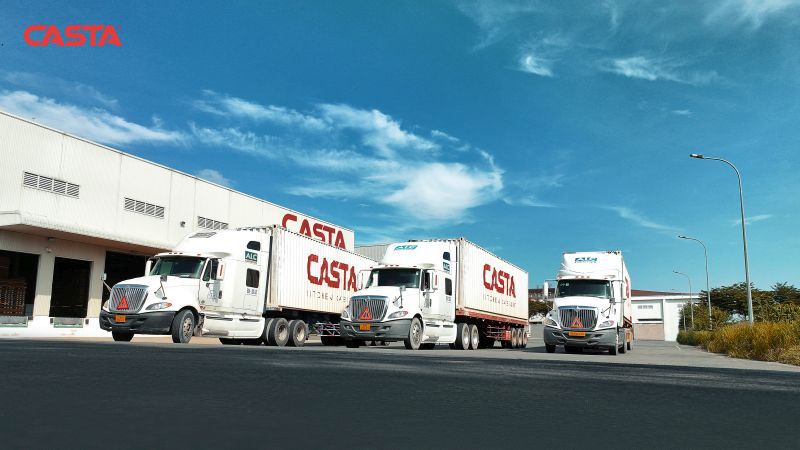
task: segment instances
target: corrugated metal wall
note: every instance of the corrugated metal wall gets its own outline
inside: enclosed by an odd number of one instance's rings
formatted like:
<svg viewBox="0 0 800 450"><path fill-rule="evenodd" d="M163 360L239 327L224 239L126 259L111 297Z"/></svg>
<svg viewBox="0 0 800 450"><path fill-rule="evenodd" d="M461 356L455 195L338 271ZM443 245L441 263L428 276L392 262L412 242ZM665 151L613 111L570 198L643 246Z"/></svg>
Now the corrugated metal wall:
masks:
<svg viewBox="0 0 800 450"><path fill-rule="evenodd" d="M357 287L358 271L371 267L375 262L363 256L323 244L319 242L282 229L276 229L273 235L274 242L272 248L268 306L339 314L345 307L350 297ZM346 270L342 269L342 264L348 265ZM311 280L318 280L318 284Z"/></svg>
<svg viewBox="0 0 800 450"><path fill-rule="evenodd" d="M459 263L460 271L459 292L457 309L465 308L514 318L528 320L528 273L503 260L483 249L467 241L461 240L459 247ZM496 271L502 271L509 274L509 280L503 280L503 288L488 289L484 284L484 280L492 286L492 274ZM514 296L510 295L510 277L514 278ZM484 270L486 264L490 265L488 271ZM496 284L500 284L499 279Z"/></svg>

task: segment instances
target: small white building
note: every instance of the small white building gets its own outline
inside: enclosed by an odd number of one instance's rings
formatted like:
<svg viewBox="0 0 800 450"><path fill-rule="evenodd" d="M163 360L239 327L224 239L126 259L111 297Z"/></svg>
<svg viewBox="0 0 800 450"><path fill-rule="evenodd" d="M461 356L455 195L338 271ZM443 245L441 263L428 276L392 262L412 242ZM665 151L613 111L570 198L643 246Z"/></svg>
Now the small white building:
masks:
<svg viewBox="0 0 800 450"><path fill-rule="evenodd" d="M632 290L632 301L634 329L634 335L636 340L653 340L676 341L678 333L682 326L680 320L682 308L691 302L698 303L705 301L696 293L691 295L684 293ZM687 326L691 325L687 320Z"/></svg>
<svg viewBox="0 0 800 450"><path fill-rule="evenodd" d="M111 285L122 280L142 275L148 256L170 249L187 234L203 229L217 229L278 224L300 233L350 250L354 250L354 235L352 231L137 157L20 118L0 111L0 336L98 335L102 333L97 322L101 304L109 295L104 283Z"/></svg>

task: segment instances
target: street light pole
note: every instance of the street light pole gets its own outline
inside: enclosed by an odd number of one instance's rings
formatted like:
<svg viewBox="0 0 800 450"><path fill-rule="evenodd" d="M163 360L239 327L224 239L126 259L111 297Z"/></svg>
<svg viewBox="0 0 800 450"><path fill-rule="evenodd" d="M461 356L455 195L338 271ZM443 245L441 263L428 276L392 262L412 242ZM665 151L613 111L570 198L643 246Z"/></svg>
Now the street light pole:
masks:
<svg viewBox="0 0 800 450"><path fill-rule="evenodd" d="M696 241L702 245L704 249L705 263L706 280L707 288L707 299L709 319L709 330L713 330L712 312L710 296L709 280L708 261L708 255L706 245L700 240L696 238L680 235L679 234L678 238Z"/></svg>
<svg viewBox="0 0 800 450"><path fill-rule="evenodd" d="M701 154L690 154L690 157L698 159L714 160L723 162L729 165L736 173L738 180L739 187L740 205L741 220L745 270L747 294L747 301L749 322L752 326L754 322L751 287L750 283L749 264L746 235L745 214L744 210L742 182L740 173L736 167L730 162L724 159L712 157L707 157Z"/></svg>
<svg viewBox="0 0 800 450"><path fill-rule="evenodd" d="M694 329L693 306L692 293L692 287L690 278L687 274L673 270L674 273L677 274L685 276L687 278L689 285L689 302L691 306L691 324L693 331ZM685 312L684 314L684 320L685 318ZM685 329L685 324L684 327Z"/></svg>

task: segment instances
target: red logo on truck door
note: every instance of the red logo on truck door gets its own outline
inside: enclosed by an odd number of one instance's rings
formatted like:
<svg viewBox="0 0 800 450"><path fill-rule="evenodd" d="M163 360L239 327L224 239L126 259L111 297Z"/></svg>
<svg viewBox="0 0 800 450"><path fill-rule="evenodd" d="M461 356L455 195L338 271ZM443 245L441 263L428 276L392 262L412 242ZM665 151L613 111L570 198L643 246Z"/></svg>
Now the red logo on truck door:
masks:
<svg viewBox="0 0 800 450"><path fill-rule="evenodd" d="M484 264L483 271L483 283L486 289L490 291L494 291L498 293L516 297L515 288L514 277L508 273L494 268L488 264Z"/></svg>
<svg viewBox="0 0 800 450"><path fill-rule="evenodd" d="M333 260L329 261L323 256L321 263L318 255L313 254L309 254L307 261L307 278L313 284L322 286L324 284L332 288L356 291L356 278L355 267Z"/></svg>
<svg viewBox="0 0 800 450"><path fill-rule="evenodd" d="M346 248L342 231L331 226L315 222L311 222L307 219L303 219L300 224L299 233L304 235L324 242L339 248ZM298 218L295 214L288 213L283 216L281 225L286 228L290 228L288 224L291 222L297 222Z"/></svg>
<svg viewBox="0 0 800 450"><path fill-rule="evenodd" d="M103 46L107 45L122 46L120 39L113 25L69 25L65 27L63 35L56 25L31 25L25 29L23 35L24 39L29 46L46 46L50 45L63 46L84 46L87 42L87 35L90 46Z"/></svg>

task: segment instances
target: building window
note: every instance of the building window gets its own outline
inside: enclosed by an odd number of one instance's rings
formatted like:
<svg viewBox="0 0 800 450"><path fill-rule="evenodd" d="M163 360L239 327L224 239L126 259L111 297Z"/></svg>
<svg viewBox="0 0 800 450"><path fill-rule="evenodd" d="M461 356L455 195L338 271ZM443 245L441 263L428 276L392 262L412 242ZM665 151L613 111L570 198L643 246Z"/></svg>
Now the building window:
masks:
<svg viewBox="0 0 800 450"><path fill-rule="evenodd" d="M203 217L197 216L197 226L200 228L214 230L218 230L222 229L223 230L228 229L228 223L226 223Z"/></svg>
<svg viewBox="0 0 800 450"><path fill-rule="evenodd" d="M57 194L75 198L79 198L80 186L61 180L43 176L28 172L24 172L23 181L24 186Z"/></svg>
<svg viewBox="0 0 800 450"><path fill-rule="evenodd" d="M128 211L134 212L158 218L164 218L165 207L164 207L129 198L125 197L124 200L124 209Z"/></svg>
<svg viewBox="0 0 800 450"><path fill-rule="evenodd" d="M246 278L246 287L253 288L259 288L259 271L252 269L247 269Z"/></svg>

